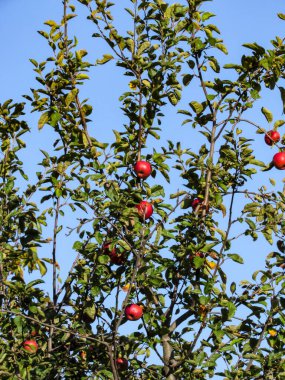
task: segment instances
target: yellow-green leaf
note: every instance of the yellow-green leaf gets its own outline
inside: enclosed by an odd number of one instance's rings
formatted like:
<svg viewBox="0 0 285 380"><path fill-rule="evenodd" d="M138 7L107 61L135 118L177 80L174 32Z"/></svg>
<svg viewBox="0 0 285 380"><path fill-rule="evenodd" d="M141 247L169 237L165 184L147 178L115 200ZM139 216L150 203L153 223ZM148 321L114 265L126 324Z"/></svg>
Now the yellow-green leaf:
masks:
<svg viewBox="0 0 285 380"><path fill-rule="evenodd" d="M104 54L102 59L99 59L95 62L100 65L101 65L106 63L115 58L112 55L108 54Z"/></svg>
<svg viewBox="0 0 285 380"><path fill-rule="evenodd" d="M39 121L38 122L38 129L41 130L46 123L47 125L48 119L49 121L49 116L48 112L44 112L40 117Z"/></svg>
<svg viewBox="0 0 285 380"><path fill-rule="evenodd" d="M271 112L271 110L270 112L267 108L263 107L262 106L261 110L263 114L268 122L268 123L272 122L273 118L273 116Z"/></svg>
<svg viewBox="0 0 285 380"><path fill-rule="evenodd" d="M204 109L202 104L196 101L192 101L190 104L190 105L193 110L194 111L198 114L202 112L203 110Z"/></svg>

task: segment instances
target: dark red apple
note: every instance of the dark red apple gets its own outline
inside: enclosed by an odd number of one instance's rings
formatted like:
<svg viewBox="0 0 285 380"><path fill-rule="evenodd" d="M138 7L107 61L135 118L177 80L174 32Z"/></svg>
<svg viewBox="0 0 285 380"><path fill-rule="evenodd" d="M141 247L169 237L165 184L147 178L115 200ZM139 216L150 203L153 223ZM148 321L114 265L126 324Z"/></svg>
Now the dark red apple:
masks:
<svg viewBox="0 0 285 380"><path fill-rule="evenodd" d="M146 201L141 201L136 207L141 218L146 219L150 218L153 213L153 208L152 204Z"/></svg>
<svg viewBox="0 0 285 380"><path fill-rule="evenodd" d="M23 347L26 352L31 353L36 353L38 349L38 345L36 341L34 340L27 340L23 342Z"/></svg>
<svg viewBox="0 0 285 380"><path fill-rule="evenodd" d="M149 162L145 161L138 161L134 166L134 170L138 178L143 179L144 179L148 178L151 173L152 169L152 168Z"/></svg>
<svg viewBox="0 0 285 380"><path fill-rule="evenodd" d="M202 258L206 257L204 256L206 255L202 252L196 252L190 256L193 258L196 256Z"/></svg>
<svg viewBox="0 0 285 380"><path fill-rule="evenodd" d="M103 247L104 251L104 253L108 255L110 257L110 261L112 264L121 265L125 263L126 258L124 254L120 252L117 252L115 246L111 251L110 247L110 243L106 243Z"/></svg>
<svg viewBox="0 0 285 380"><path fill-rule="evenodd" d="M202 203L202 200L198 198L196 198L192 201L191 205L194 211L196 208L196 207Z"/></svg>
<svg viewBox="0 0 285 380"><path fill-rule="evenodd" d="M128 320L135 321L141 318L143 314L143 311L142 306L141 306L137 304L129 304L125 309L125 316Z"/></svg>
<svg viewBox="0 0 285 380"><path fill-rule="evenodd" d="M122 371L127 369L128 367L128 360L124 358L117 358L116 360L116 364L119 371Z"/></svg>
<svg viewBox="0 0 285 380"><path fill-rule="evenodd" d="M276 143L280 140L280 134L279 132L274 130L271 130L267 132L264 137L265 143L270 146L274 145Z"/></svg>
<svg viewBox="0 0 285 380"><path fill-rule="evenodd" d="M275 154L273 158L273 163L276 168L280 170L284 170L285 168L285 151L283 151Z"/></svg>

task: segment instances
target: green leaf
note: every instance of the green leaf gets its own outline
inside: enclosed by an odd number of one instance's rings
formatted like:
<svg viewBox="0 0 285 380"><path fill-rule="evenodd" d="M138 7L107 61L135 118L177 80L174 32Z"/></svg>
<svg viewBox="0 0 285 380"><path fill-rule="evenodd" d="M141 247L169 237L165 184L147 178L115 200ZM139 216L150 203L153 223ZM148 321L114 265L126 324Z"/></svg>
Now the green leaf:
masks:
<svg viewBox="0 0 285 380"><path fill-rule="evenodd" d="M273 116L272 114L267 108L263 107L262 106L261 110L267 121L269 123L273 121Z"/></svg>
<svg viewBox="0 0 285 380"><path fill-rule="evenodd" d="M40 118L38 122L38 129L41 130L46 123L47 125L49 118L49 114L48 112L44 112L40 117Z"/></svg>
<svg viewBox="0 0 285 380"><path fill-rule="evenodd" d="M75 241L72 248L73 249L77 251L79 251L82 247L82 242L78 241Z"/></svg>
<svg viewBox="0 0 285 380"><path fill-rule="evenodd" d="M177 97L176 97L175 93L171 92L167 94L168 98L170 102L173 106L177 105L178 101Z"/></svg>
<svg viewBox="0 0 285 380"><path fill-rule="evenodd" d="M47 268L44 262L39 260L38 262L38 266L41 274L43 276L46 274L47 270Z"/></svg>
<svg viewBox="0 0 285 380"><path fill-rule="evenodd" d="M233 69L231 68L236 69L241 69L241 66L236 64L225 64L223 67L226 69Z"/></svg>
<svg viewBox="0 0 285 380"><path fill-rule="evenodd" d="M192 79L193 79L194 75L187 74L183 76L183 84L184 86L188 86Z"/></svg>
<svg viewBox="0 0 285 380"><path fill-rule="evenodd" d="M202 104L196 101L192 101L189 105L190 105L194 112L196 112L196 114L198 114L202 112L204 108Z"/></svg>
<svg viewBox="0 0 285 380"><path fill-rule="evenodd" d="M81 50L76 51L76 58L79 60L83 59L81 58L87 55L88 53L85 49L81 49Z"/></svg>
<svg viewBox="0 0 285 380"><path fill-rule="evenodd" d="M265 168L266 166L262 161L255 159L251 159L250 162L250 164L255 165L260 167Z"/></svg>
<svg viewBox="0 0 285 380"><path fill-rule="evenodd" d="M191 201L189 198L184 199L181 203L181 209L186 209L190 207L191 207L192 203L192 199Z"/></svg>
<svg viewBox="0 0 285 380"><path fill-rule="evenodd" d="M84 73L81 73L77 75L76 78L77 79L79 80L90 79L88 75Z"/></svg>
<svg viewBox="0 0 285 380"><path fill-rule="evenodd" d="M87 320L87 322L91 323L91 322L95 320L96 314L96 308L94 304L91 306L85 307L84 310L83 314Z"/></svg>
<svg viewBox="0 0 285 380"><path fill-rule="evenodd" d="M117 241L117 244L123 248L124 249L128 251L132 250L131 249L130 245L124 240L121 240Z"/></svg>
<svg viewBox="0 0 285 380"><path fill-rule="evenodd" d="M283 120L277 120L276 122L275 120L274 127L275 128L277 128L285 124L285 121Z"/></svg>
<svg viewBox="0 0 285 380"><path fill-rule="evenodd" d="M65 99L65 103L67 107L74 101L78 93L78 89L74 89L70 91L67 95Z"/></svg>
<svg viewBox="0 0 285 380"><path fill-rule="evenodd" d="M244 262L243 258L239 255L237 254L228 254L227 256L229 257L234 261L240 264L243 264Z"/></svg>
<svg viewBox="0 0 285 380"><path fill-rule="evenodd" d="M51 20L48 20L44 22L44 24L49 26L54 27L58 25L55 21Z"/></svg>
<svg viewBox="0 0 285 380"><path fill-rule="evenodd" d="M23 324L23 320L21 316L16 316L13 321L14 321L14 322L17 327L18 334L19 333L21 334L22 332Z"/></svg>
<svg viewBox="0 0 285 380"><path fill-rule="evenodd" d="M193 260L194 266L197 270L198 269L204 265L205 261L205 259L198 256L195 256Z"/></svg>
<svg viewBox="0 0 285 380"><path fill-rule="evenodd" d="M32 64L36 67L38 67L38 65L37 61L33 59L29 59Z"/></svg>
<svg viewBox="0 0 285 380"><path fill-rule="evenodd" d="M218 43L214 46L216 47L220 50L225 54L228 54L228 51L225 45L220 43Z"/></svg>
<svg viewBox="0 0 285 380"><path fill-rule="evenodd" d="M147 41L145 42L144 42L140 45L139 46L137 51L137 55L139 55L140 56L145 50L149 48L150 44L151 43Z"/></svg>
<svg viewBox="0 0 285 380"><path fill-rule="evenodd" d="M98 375L102 375L106 377L108 379L113 379L114 377L113 378L113 373L109 371L104 369L105 370L101 370L98 374Z"/></svg>
<svg viewBox="0 0 285 380"><path fill-rule="evenodd" d="M98 262L101 264L107 264L109 261L109 256L107 255L100 255L98 258Z"/></svg>
<svg viewBox="0 0 285 380"><path fill-rule="evenodd" d="M58 122L61 118L61 114L58 112L54 112L50 115L49 124L50 125L54 127L56 126Z"/></svg>
<svg viewBox="0 0 285 380"><path fill-rule="evenodd" d="M270 66L271 67L269 59L266 57L265 57L261 60L259 61L261 62L259 62L261 66L265 68L266 70L270 70Z"/></svg>
<svg viewBox="0 0 285 380"><path fill-rule="evenodd" d="M280 19L285 20L285 14L281 13L278 13L277 15Z"/></svg>
<svg viewBox="0 0 285 380"><path fill-rule="evenodd" d="M184 190L180 191L176 193L170 195L170 199L174 199L186 194L187 194L186 191L182 191Z"/></svg>
<svg viewBox="0 0 285 380"><path fill-rule="evenodd" d="M261 46L256 43L248 43L241 45L243 46L250 49L255 51L260 54L264 54L265 53L265 49Z"/></svg>
<svg viewBox="0 0 285 380"><path fill-rule="evenodd" d="M75 14L67 14L65 18L67 19L65 20L69 20L78 16Z"/></svg>
<svg viewBox="0 0 285 380"><path fill-rule="evenodd" d="M230 286L230 290L232 294L233 293L236 291L236 283L234 282L232 282Z"/></svg>
<svg viewBox="0 0 285 380"><path fill-rule="evenodd" d="M141 81L143 82L142 83L145 87L150 88L151 88L151 84L149 80L145 79Z"/></svg>
<svg viewBox="0 0 285 380"><path fill-rule="evenodd" d="M102 65L108 62L113 59L115 58L112 55L108 54L104 54L102 59L99 59L95 62L97 63L95 64Z"/></svg>
<svg viewBox="0 0 285 380"><path fill-rule="evenodd" d="M151 193L152 197L162 196L163 198L165 195L164 188L160 185L156 185L151 188Z"/></svg>
<svg viewBox="0 0 285 380"><path fill-rule="evenodd" d="M205 21L209 19L210 18L215 16L215 14L210 12L204 12L202 15L202 21Z"/></svg>
<svg viewBox="0 0 285 380"><path fill-rule="evenodd" d="M213 70L214 71L217 73L221 72L220 71L220 67L218 62L214 57L210 57L212 58L209 58L209 64L210 66Z"/></svg>
<svg viewBox="0 0 285 380"><path fill-rule="evenodd" d="M228 312L228 319L230 319L234 316L236 311L236 307L232 302L228 302L227 304Z"/></svg>

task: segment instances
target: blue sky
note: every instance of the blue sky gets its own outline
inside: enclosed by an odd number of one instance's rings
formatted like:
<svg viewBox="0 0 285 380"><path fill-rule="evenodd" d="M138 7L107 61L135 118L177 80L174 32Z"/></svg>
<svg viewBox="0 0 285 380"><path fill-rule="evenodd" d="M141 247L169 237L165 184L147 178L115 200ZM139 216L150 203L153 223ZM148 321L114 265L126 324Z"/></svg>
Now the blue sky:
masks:
<svg viewBox="0 0 285 380"><path fill-rule="evenodd" d="M48 19L61 19L62 5L61 0L0 0L0 33L2 37L1 46L0 73L0 103L9 98L21 101L21 95L29 92L29 88L35 86L33 68L28 59L44 60L49 53L45 41L36 31L40 29L45 29L43 22ZM269 41L277 35L282 37L284 33L285 22L277 18L277 12L285 13L285 5L283 0L268 1L264 0L215 0L204 7L218 15L212 22L218 25L229 51L229 55L222 58L224 63L237 62L246 49L241 47L242 43L249 42L256 42L270 48ZM126 89L126 79L120 74L120 69L115 69L112 64L94 70L92 78L83 91L85 96L90 98L94 109L94 122L90 126L99 139L107 140L112 138L112 129L120 129L124 119L119 107L118 98ZM85 12L83 6L78 6L78 13L80 17L73 24L72 34L78 35L80 48L86 48L89 52L89 60L93 62L104 53L101 44L97 45L97 40L91 39L90 35L94 32L92 24L84 19ZM261 265L266 253L270 252L270 248L261 237L260 242L254 243L249 239L237 246L237 253L245 253L246 267L242 269L243 275L247 276L256 269L256 265ZM175 137L191 144L192 138L190 126L178 128L182 119L177 123L176 110L170 107L166 111L164 139ZM260 111L261 106L265 106L273 112L276 120L282 118L282 108L279 93L266 93L264 98L258 102L256 109L250 113L251 119L265 127L265 120ZM34 115L26 115L33 132L28 139L29 146L45 149L45 145L50 133L47 127L38 133L36 126L38 116ZM254 134L254 131L249 129L247 135L256 139L255 146L256 157L269 162L275 151L264 145L262 136ZM273 171L269 173L260 173L258 182L250 185L257 187L263 182L269 186L268 177L276 178L278 191L282 189L282 181L284 176L281 172ZM35 148L32 155L28 153L23 157L29 160L28 165L32 166L41 159ZM61 264L64 272L67 268L65 262L71 260L63 256ZM236 271L239 267L233 266L231 271L233 278L239 276ZM124 25L124 19L118 19L119 24ZM129 1L125 0L122 2L128 6Z"/></svg>

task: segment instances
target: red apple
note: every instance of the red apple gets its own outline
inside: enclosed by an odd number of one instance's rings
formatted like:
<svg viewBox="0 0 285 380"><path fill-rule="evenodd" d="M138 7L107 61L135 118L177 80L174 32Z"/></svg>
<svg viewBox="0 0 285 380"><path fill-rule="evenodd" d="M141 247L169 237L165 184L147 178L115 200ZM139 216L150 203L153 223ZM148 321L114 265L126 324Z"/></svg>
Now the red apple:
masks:
<svg viewBox="0 0 285 380"><path fill-rule="evenodd" d="M279 132L274 130L271 130L267 132L264 137L265 143L270 146L274 145L276 143L280 140L280 134Z"/></svg>
<svg viewBox="0 0 285 380"><path fill-rule="evenodd" d="M141 306L137 304L129 304L125 309L125 315L128 320L135 321L141 318L143 314L143 311L142 306Z"/></svg>
<svg viewBox="0 0 285 380"><path fill-rule="evenodd" d="M37 330L32 330L31 332L31 336L34 337L40 334L38 332Z"/></svg>
<svg viewBox="0 0 285 380"><path fill-rule="evenodd" d="M152 204L146 201L141 201L136 207L141 218L146 219L150 218L153 213L153 208Z"/></svg>
<svg viewBox="0 0 285 380"><path fill-rule="evenodd" d="M110 248L110 243L106 243L103 247L104 251L105 254L109 255L110 259L110 261L112 264L121 265L125 262L126 259L124 254L117 252L115 246L111 251Z"/></svg>
<svg viewBox="0 0 285 380"><path fill-rule="evenodd" d="M38 345L36 341L34 340L27 340L23 342L23 346L24 350L30 353L36 353L38 349Z"/></svg>
<svg viewBox="0 0 285 380"><path fill-rule="evenodd" d="M285 151L283 151L275 154L273 158L273 163L276 168L280 170L284 170L285 168Z"/></svg>
<svg viewBox="0 0 285 380"><path fill-rule="evenodd" d="M192 201L191 205L194 210L196 209L196 207L202 203L202 200L198 198L196 198Z"/></svg>
<svg viewBox="0 0 285 380"><path fill-rule="evenodd" d="M116 360L116 364L119 371L122 371L127 369L128 367L128 360L124 358L117 358Z"/></svg>
<svg viewBox="0 0 285 380"><path fill-rule="evenodd" d="M204 256L206 255L202 252L195 252L195 253L190 255L191 259L192 259L196 256L202 258L206 257Z"/></svg>
<svg viewBox="0 0 285 380"><path fill-rule="evenodd" d="M152 168L149 162L145 161L138 161L134 166L134 170L138 178L143 179L144 179L148 178L151 173L152 169Z"/></svg>

